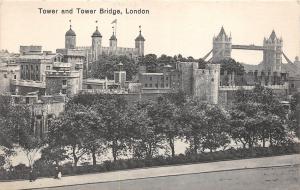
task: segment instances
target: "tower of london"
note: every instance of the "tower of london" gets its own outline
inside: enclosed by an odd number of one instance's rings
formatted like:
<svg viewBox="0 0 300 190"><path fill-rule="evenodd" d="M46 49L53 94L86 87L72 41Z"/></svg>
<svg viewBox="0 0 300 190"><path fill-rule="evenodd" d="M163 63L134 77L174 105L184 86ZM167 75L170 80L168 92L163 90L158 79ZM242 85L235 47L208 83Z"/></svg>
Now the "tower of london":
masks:
<svg viewBox="0 0 300 190"><path fill-rule="evenodd" d="M98 26L96 26L96 30L92 33L91 38L91 46L76 46L76 33L75 33L70 24L70 29L66 32L65 37L65 49L70 49L80 51L84 54L85 54L87 61L94 61L98 60L101 56L105 55L110 56L114 55L119 56L123 55L131 58L135 58L139 57L144 56L144 47L145 39L142 34L141 27L139 27L139 33L137 37L135 38L134 43L135 41L134 47L119 47L115 29L113 27L113 31L111 36L109 39L109 45L110 46L106 47L102 45L102 41L103 37L99 30Z"/></svg>

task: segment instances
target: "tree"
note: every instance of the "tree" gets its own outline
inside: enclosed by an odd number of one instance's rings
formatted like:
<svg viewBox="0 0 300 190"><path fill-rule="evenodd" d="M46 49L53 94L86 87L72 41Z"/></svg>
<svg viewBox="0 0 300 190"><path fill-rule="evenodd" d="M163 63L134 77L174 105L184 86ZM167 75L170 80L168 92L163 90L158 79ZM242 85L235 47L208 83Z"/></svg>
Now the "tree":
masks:
<svg viewBox="0 0 300 190"><path fill-rule="evenodd" d="M114 161L116 161L119 155L126 152L127 148L127 144L129 140L127 126L126 121L127 123L126 114L126 105L127 103L123 97L116 95L104 95L102 99L100 99L94 103L94 108L101 118L104 128L105 140L107 141L109 149L111 148Z"/></svg>
<svg viewBox="0 0 300 190"><path fill-rule="evenodd" d="M101 119L99 119L95 112L91 108L78 104L69 104L67 107L65 112L53 121L49 129L49 139L52 140L51 143L57 145L53 147L65 147L71 150L71 154L73 158L75 168L77 165L79 160L82 156L90 151L91 143L95 140L91 138L93 132L93 128L101 123Z"/></svg>
<svg viewBox="0 0 300 190"><path fill-rule="evenodd" d="M130 81L137 72L138 66L134 59L130 58L127 56L101 56L98 60L90 64L89 67L90 72L89 77L98 78L103 78L107 77L109 79L114 79L114 72L118 70L117 66L120 62L123 64L123 68L126 72L126 79Z"/></svg>
<svg viewBox="0 0 300 190"><path fill-rule="evenodd" d="M203 143L203 149L209 149L211 153L215 149L222 147L226 147L226 145L230 143L229 136L228 131L229 133L228 124L228 117L226 112L218 106L217 105L213 105L207 104L206 107L205 111L206 119L207 124L206 124L202 133L204 138Z"/></svg>
<svg viewBox="0 0 300 190"><path fill-rule="evenodd" d="M207 125L206 120L206 116L205 111L206 105L199 100L197 99L188 99L187 101L182 108L180 112L179 121L180 124L183 128L183 133L186 139L186 141L190 143L190 148L193 154L197 154L200 149L201 151L201 148L203 140L202 132L204 131L204 127Z"/></svg>
<svg viewBox="0 0 300 190"><path fill-rule="evenodd" d="M157 56L154 54L148 54L146 55L142 58L140 60L139 65L143 65L147 67L146 68L147 72L152 72L152 73L156 72L156 69L158 65L157 62Z"/></svg>
<svg viewBox="0 0 300 190"><path fill-rule="evenodd" d="M237 140L242 143L245 148L246 143L250 149L261 141L263 146L267 146L266 145L267 140L271 145L279 145L288 143L292 142L293 137L294 135L293 131L294 125L289 120L287 116L288 111L283 104L281 104L277 97L273 93L271 89L265 88L261 86L256 86L252 91L241 90L237 91L235 100L235 104L231 111L231 134L233 139Z"/></svg>
<svg viewBox="0 0 300 190"><path fill-rule="evenodd" d="M1 96L0 99L1 103L0 110L0 122L1 126L0 127L1 131L0 134L1 138L0 142L0 146L5 147L4 152L8 155L13 153L12 149L17 145L24 151L28 160L30 168L34 164L35 157L43 145L43 140L35 135L33 129L32 120L33 122L32 111L30 105L20 104L15 104L11 101L11 97L7 96Z"/></svg>
<svg viewBox="0 0 300 190"><path fill-rule="evenodd" d="M60 162L66 160L64 159L68 159L69 157L67 154L67 150L63 147L58 145L58 146L54 144L50 144L49 145L41 150L41 156L40 161L44 161L43 162L48 164L49 165L56 164L54 165L59 165ZM51 141L49 142L51 143Z"/></svg>
<svg viewBox="0 0 300 190"><path fill-rule="evenodd" d="M0 154L1 160L2 160L0 166L4 165L7 158L13 154L13 150L14 138L14 129L8 124L10 123L12 123L8 120L13 118L8 117L11 109L12 103L11 105L10 97L2 95L0 95L0 152L2 152L2 154Z"/></svg>
<svg viewBox="0 0 300 190"><path fill-rule="evenodd" d="M229 58L231 59L225 59L218 62L221 66L221 73L224 73L225 71L229 74L231 73L235 73L237 75L243 75L245 71L244 72L244 68L242 64L238 62L237 62L233 59Z"/></svg>
<svg viewBox="0 0 300 190"><path fill-rule="evenodd" d="M156 111L156 103L151 101L141 102L141 101L131 105L128 109L128 115L130 127L129 129L130 135L128 135L132 137L132 141L131 143L133 147L133 156L139 158L152 158L153 156L158 154L159 148L163 148L163 137L161 133L160 128L157 121L155 121L156 115L155 117Z"/></svg>
<svg viewBox="0 0 300 190"><path fill-rule="evenodd" d="M166 54L163 54L158 58L157 59L158 66L162 68L162 67L166 65L170 65L174 67L175 67L176 63L176 59L175 61L174 57L165 55Z"/></svg>
<svg viewBox="0 0 300 190"><path fill-rule="evenodd" d="M159 128L161 132L169 146L171 150L171 153L172 157L175 157L175 141L179 136L179 131L180 129L179 124L177 121L177 117L179 110L178 111L179 108L168 99L167 96L165 96L158 99L156 104L155 105L155 109L153 117L153 119L155 123Z"/></svg>

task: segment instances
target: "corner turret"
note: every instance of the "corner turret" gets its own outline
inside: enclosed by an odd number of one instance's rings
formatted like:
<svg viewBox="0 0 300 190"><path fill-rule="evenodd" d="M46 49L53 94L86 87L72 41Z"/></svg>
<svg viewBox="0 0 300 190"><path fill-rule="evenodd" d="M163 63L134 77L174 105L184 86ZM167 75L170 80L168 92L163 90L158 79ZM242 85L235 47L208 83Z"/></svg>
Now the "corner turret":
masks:
<svg viewBox="0 0 300 190"><path fill-rule="evenodd" d="M139 56L144 56L144 46L145 38L142 36L141 31L141 26L139 26L139 34L135 40L135 47L138 51Z"/></svg>

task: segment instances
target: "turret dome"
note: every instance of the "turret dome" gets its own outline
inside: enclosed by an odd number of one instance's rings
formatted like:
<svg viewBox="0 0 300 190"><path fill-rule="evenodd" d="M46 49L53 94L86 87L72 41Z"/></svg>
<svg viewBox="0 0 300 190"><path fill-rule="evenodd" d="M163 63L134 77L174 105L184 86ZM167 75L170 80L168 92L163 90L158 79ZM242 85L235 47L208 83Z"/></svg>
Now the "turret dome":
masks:
<svg viewBox="0 0 300 190"><path fill-rule="evenodd" d="M113 33L109 40L117 40L117 39L114 32Z"/></svg>
<svg viewBox="0 0 300 190"><path fill-rule="evenodd" d="M145 41L145 38L142 36L141 31L141 26L139 26L139 36L134 40L137 41Z"/></svg>
<svg viewBox="0 0 300 190"><path fill-rule="evenodd" d="M76 36L75 32L72 30L71 25L70 28L66 33L65 36Z"/></svg>
<svg viewBox="0 0 300 190"><path fill-rule="evenodd" d="M98 26L97 26L95 31L92 35L92 37L102 37L102 36L98 29Z"/></svg>

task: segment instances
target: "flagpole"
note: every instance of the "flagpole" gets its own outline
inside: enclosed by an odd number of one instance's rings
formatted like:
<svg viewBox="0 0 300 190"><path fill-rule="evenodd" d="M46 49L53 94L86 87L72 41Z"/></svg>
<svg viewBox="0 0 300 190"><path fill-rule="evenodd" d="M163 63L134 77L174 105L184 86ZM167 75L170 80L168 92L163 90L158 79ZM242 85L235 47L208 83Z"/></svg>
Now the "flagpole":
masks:
<svg viewBox="0 0 300 190"><path fill-rule="evenodd" d="M115 36L117 36L117 22L115 22Z"/></svg>

